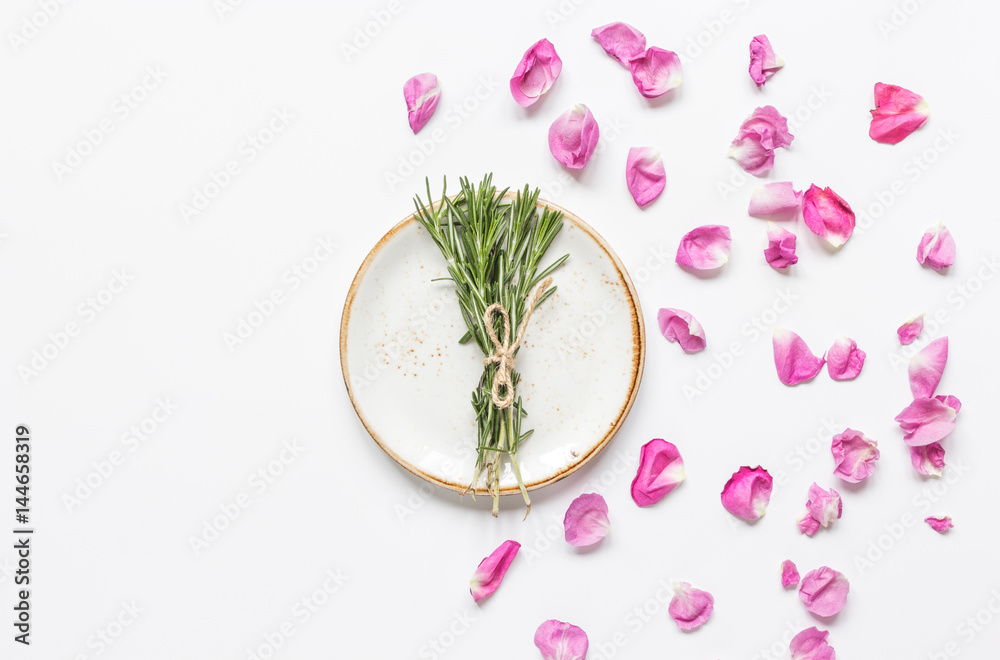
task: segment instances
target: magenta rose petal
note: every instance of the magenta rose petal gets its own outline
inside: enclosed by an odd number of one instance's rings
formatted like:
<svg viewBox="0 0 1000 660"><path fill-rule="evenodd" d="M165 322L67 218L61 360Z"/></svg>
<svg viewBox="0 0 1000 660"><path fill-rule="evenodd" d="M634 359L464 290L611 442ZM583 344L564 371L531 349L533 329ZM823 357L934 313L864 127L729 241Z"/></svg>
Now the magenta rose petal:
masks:
<svg viewBox="0 0 1000 660"><path fill-rule="evenodd" d="M790 145L794 137L788 130L787 119L771 106L764 106L756 109L741 125L736 138L731 143L728 156L736 160L743 169L754 176L763 176L773 167L774 149Z"/></svg>
<svg viewBox="0 0 1000 660"><path fill-rule="evenodd" d="M679 343L683 350L688 353L694 353L703 350L706 345L706 336L701 324L690 314L683 310L668 308L662 308L658 311L657 318L661 333L669 341Z"/></svg>
<svg viewBox="0 0 1000 660"><path fill-rule="evenodd" d="M921 265L930 267L938 271L944 270L954 264L956 255L956 246L953 236L941 222L934 227L928 230L923 236L918 246L916 258Z"/></svg>
<svg viewBox="0 0 1000 660"><path fill-rule="evenodd" d="M859 483L869 477L875 470L880 453L877 447L877 442L868 438L862 433L848 428L842 433L835 435L832 440L831 449L835 463L834 475L849 483Z"/></svg>
<svg viewBox="0 0 1000 660"><path fill-rule="evenodd" d="M825 358L815 356L801 337L794 332L781 328L774 328L772 339L775 365L779 379L784 385L793 386L812 379L821 371L825 363Z"/></svg>
<svg viewBox="0 0 1000 660"><path fill-rule="evenodd" d="M903 323L897 330L897 335L901 345L910 345L919 337L923 330L924 326L924 318L925 314L921 314Z"/></svg>
<svg viewBox="0 0 1000 660"><path fill-rule="evenodd" d="M781 270L797 263L798 259L796 252L796 236L791 232L769 221L767 234L769 243L768 247L764 250L765 259L769 265L777 270Z"/></svg>
<svg viewBox="0 0 1000 660"><path fill-rule="evenodd" d="M921 475L938 477L942 476L945 465L944 459L945 451L942 445L938 442L934 442L923 446L910 447L911 458L911 462L915 470Z"/></svg>
<svg viewBox="0 0 1000 660"><path fill-rule="evenodd" d="M510 565L520 548L520 544L512 540L507 540L492 553L481 561L470 581L470 591L475 601L478 602L494 593L500 585Z"/></svg>
<svg viewBox="0 0 1000 660"><path fill-rule="evenodd" d="M847 202L830 188L820 188L814 184L805 193L803 201L803 217L807 226L811 231L825 240L835 248L839 248L849 240L853 233L855 226L855 214Z"/></svg>
<svg viewBox="0 0 1000 660"><path fill-rule="evenodd" d="M950 396L936 396L916 399L895 418L904 432L904 440L910 447L917 447L941 441L951 433L956 424L957 414L961 406L957 398Z"/></svg>
<svg viewBox="0 0 1000 660"><path fill-rule="evenodd" d="M728 262L731 250L731 235L728 227L720 225L704 225L690 231L682 237L677 252L675 260L679 265L699 270L709 270L719 268Z"/></svg>
<svg viewBox="0 0 1000 660"><path fill-rule="evenodd" d="M643 54L646 49L646 37L638 30L625 22L615 22L593 29L591 36L596 39L603 49L610 55L617 59L619 63L628 68L630 59Z"/></svg>
<svg viewBox="0 0 1000 660"><path fill-rule="evenodd" d="M538 627L534 636L534 643L541 653L544 660L585 660L589 646L589 641L585 632L578 626L556 620L547 620Z"/></svg>
<svg viewBox="0 0 1000 660"><path fill-rule="evenodd" d="M865 352L859 348L854 340L841 335L826 353L827 367L830 377L837 381L852 380L860 374L867 356Z"/></svg>
<svg viewBox="0 0 1000 660"><path fill-rule="evenodd" d="M790 560L784 560L781 565L781 584L783 588L796 587L800 582L800 575L795 564Z"/></svg>
<svg viewBox="0 0 1000 660"><path fill-rule="evenodd" d="M572 502L567 511L564 518L565 538L568 543L577 547L589 546L595 544L606 536L610 528L607 503L601 495L594 493L580 495Z"/></svg>
<svg viewBox="0 0 1000 660"><path fill-rule="evenodd" d="M793 182L772 182L761 185L755 186L751 194L748 206L748 215L766 215L796 210L801 207L803 192L794 190Z"/></svg>
<svg viewBox="0 0 1000 660"><path fill-rule="evenodd" d="M714 599L710 593L694 588L687 582L673 583L674 595L668 606L668 612L682 631L689 632L698 629L710 618L714 608Z"/></svg>
<svg viewBox="0 0 1000 660"><path fill-rule="evenodd" d="M754 37L749 46L750 58L749 74L751 78L758 86L762 86L777 71L784 66L783 60L776 55L766 35L759 35Z"/></svg>
<svg viewBox="0 0 1000 660"><path fill-rule="evenodd" d="M629 150L626 165L626 181L628 189L636 204L641 207L647 205L660 196L665 187L665 171L660 151L650 147L634 147Z"/></svg>
<svg viewBox="0 0 1000 660"><path fill-rule="evenodd" d="M877 142L887 144L897 144L925 123L929 115L929 106L922 97L900 86L881 83L876 83L874 90L875 108L870 111L872 116L869 132L869 136Z"/></svg>
<svg viewBox="0 0 1000 660"><path fill-rule="evenodd" d="M595 150L600 136L598 124L590 110L584 104L579 104L557 118L550 127L548 137L550 152L561 163L571 169L581 169L586 166Z"/></svg>
<svg viewBox="0 0 1000 660"><path fill-rule="evenodd" d="M804 576L799 589L799 596L808 611L822 617L833 616L842 610L845 605L849 590L849 581L843 574L828 567L824 566L809 572Z"/></svg>
<svg viewBox="0 0 1000 660"><path fill-rule="evenodd" d="M678 87L682 81L682 68L679 56L674 52L655 47L650 47L641 54L634 57L628 61L633 80L641 95L647 98L656 98Z"/></svg>
<svg viewBox="0 0 1000 660"><path fill-rule="evenodd" d="M836 655L834 650L827 642L829 631L819 631L815 626L802 631L793 637L789 645L791 660L836 660Z"/></svg>
<svg viewBox="0 0 1000 660"><path fill-rule="evenodd" d="M431 73L423 73L412 77L404 83L403 91L408 113L408 122L414 134L418 133L429 120L437 108L441 94L441 86L437 77Z"/></svg>
<svg viewBox="0 0 1000 660"><path fill-rule="evenodd" d="M951 516L944 516L942 517L929 517L925 518L925 522L935 531L941 534L944 534L954 527Z"/></svg>
<svg viewBox="0 0 1000 660"><path fill-rule="evenodd" d="M562 63L551 42L543 38L531 46L524 54L518 64L510 81L510 89L513 97L517 103L523 107L528 107L537 102L540 97L550 89L562 71Z"/></svg>
<svg viewBox="0 0 1000 660"><path fill-rule="evenodd" d="M772 477L766 470L759 466L752 468L744 465L726 482L721 494L721 500L725 509L733 515L748 521L755 521L763 517L770 499L773 483Z"/></svg>
<svg viewBox="0 0 1000 660"><path fill-rule="evenodd" d="M653 439L644 445L641 450L638 470L631 486L631 495L636 504L641 507L650 506L660 501L685 480L686 476L682 457L674 444L662 439Z"/></svg>
<svg viewBox="0 0 1000 660"><path fill-rule="evenodd" d="M827 528L835 520L842 516L842 500L838 492L832 488L828 491L813 483L809 490L809 498L806 505L808 510L798 519L797 524L801 533L811 537L821 528Z"/></svg>
<svg viewBox="0 0 1000 660"><path fill-rule="evenodd" d="M908 366L908 374L912 395L916 398L932 397L940 382L947 362L949 345L948 337L944 336L934 340L910 358Z"/></svg>

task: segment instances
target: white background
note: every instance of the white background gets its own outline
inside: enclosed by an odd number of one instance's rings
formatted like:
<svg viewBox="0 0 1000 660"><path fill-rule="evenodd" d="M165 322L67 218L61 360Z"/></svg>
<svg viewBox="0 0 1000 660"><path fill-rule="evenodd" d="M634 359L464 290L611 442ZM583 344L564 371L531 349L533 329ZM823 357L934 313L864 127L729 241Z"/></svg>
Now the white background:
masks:
<svg viewBox="0 0 1000 660"><path fill-rule="evenodd" d="M66 3L19 47L10 41L45 3L11 0L2 8L0 157L0 384L4 466L12 466L15 425L30 424L33 441L33 646L12 643L12 468L2 468L0 591L3 658L247 658L289 631L273 658L532 658L534 629L548 617L573 622L589 632L592 658L747 658L780 657L789 635L816 622L778 581L779 561L792 557L803 571L826 564L851 578L849 605L833 622L819 622L842 658L995 657L1000 625L987 608L1000 586L996 523L996 282L977 279L998 250L995 193L997 8L994 3L791 2L436 2L339 4L248 0L222 16L210 0L146 3L107 0ZM527 522L513 497L494 521L483 504L430 488L397 466L364 434L341 380L337 343L342 305L352 277L368 250L410 207L425 177L479 177L489 170L504 185L529 183L597 228L616 249L636 280L648 329L645 379L630 418L605 452L574 476L537 493ZM762 256L766 222L745 215L752 184L724 154L743 117L765 103L794 118L792 149L779 151L770 179L834 187L869 227L833 254L798 221L800 263L786 276L769 269ZM940 319L922 338L949 335L952 355L940 389L964 402L957 429L945 443L952 483L920 479L892 419L910 400L896 326L922 311ZM858 381L836 384L823 373L812 383L787 389L775 378L769 334L751 330L754 317L797 331L819 353L841 333L854 337L870 357ZM589 37L590 29L619 19L643 29L650 43L685 54L684 83L671 99L644 100L624 70ZM675 441L687 462L688 482L655 507L639 511L627 494L641 445L654 436ZM933 113L925 127L894 148L867 138L873 84L902 84L926 97ZM546 132L555 116L582 101L601 124L605 144L583 172L569 175L548 154ZM510 98L506 82L526 47L547 36L564 61L564 72L546 98L527 111ZM859 488L834 483L826 425L859 429L880 442L882 458L875 476ZM734 239L732 260L716 277L699 279L670 260L683 233L706 222L728 224ZM718 491L736 468L760 463L777 477L769 510L757 526L747 526L722 510ZM609 500L613 530L598 548L580 553L562 542L561 517L575 495L596 490ZM655 598L662 580L686 580L715 594L717 611L701 631L682 635ZM668 174L667 192L645 210L636 209L623 183L628 147L660 147ZM509 537L525 546L498 593L478 607L468 595L468 580L480 559ZM408 76L436 72L445 90L437 114L417 138L408 129L401 89ZM810 540L794 526L813 480L842 492L845 517ZM706 326L710 347L691 357L657 335L658 307L686 308ZM922 232L943 219L958 241L958 263L945 275L921 268L913 257ZM747 75L749 41L764 32L788 65L758 91ZM285 302L234 351L223 340L275 288ZM179 210L232 159L240 173L188 224ZM52 167L107 117L113 130L61 179ZM190 540L243 493L246 506L211 545L196 553ZM19 370L70 322L78 335L26 383ZM240 146L283 108L294 118L251 162ZM310 256L323 238L339 246L297 289L282 276ZM294 440L303 448L262 493L249 479ZM101 312L85 317L78 308L100 294L117 268L133 279ZM126 438L160 399L177 408L141 445ZM142 82L148 66L166 74L126 115L118 98ZM731 363L691 402L684 391L715 363ZM952 515L957 528L943 538L918 521L928 514ZM299 602L317 592L323 604L305 620ZM796 297L789 310L770 313L780 289ZM114 622L132 601L142 611L123 628ZM329 570L346 582L331 596L322 591ZM108 477L91 475L114 454L121 460ZM987 624L977 631L962 622L978 613ZM116 636L103 647L96 631ZM725 357L735 341L743 355Z"/></svg>

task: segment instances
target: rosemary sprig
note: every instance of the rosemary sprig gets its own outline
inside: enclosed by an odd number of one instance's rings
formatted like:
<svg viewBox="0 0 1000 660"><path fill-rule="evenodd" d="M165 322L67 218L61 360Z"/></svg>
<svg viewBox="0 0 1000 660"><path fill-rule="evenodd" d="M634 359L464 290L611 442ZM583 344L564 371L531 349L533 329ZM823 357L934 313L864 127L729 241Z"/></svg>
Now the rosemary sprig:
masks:
<svg viewBox="0 0 1000 660"><path fill-rule="evenodd" d="M447 198L447 183L445 179L440 203L433 204L428 180L426 184L428 203L424 204L418 194L415 198L416 216L435 242L448 264L449 279L453 282L467 330L459 342L474 340L485 356L493 355L494 345L487 332L484 314L489 306L497 302L508 312L511 330L510 343L514 345L525 311L527 301L537 286L565 262L569 255L564 255L540 271L543 256L562 227L562 212L546 208L539 214L537 206L539 190L530 191L527 186L510 201L505 200L508 189L497 191L489 174L476 188L465 178L460 179L460 192L452 199ZM531 504L521 476L517 456L520 445L533 431L522 431L521 422L526 414L516 390L521 375L512 370L510 382L515 391L512 404L506 407L495 406L491 395L497 370L496 364L487 364L471 399L477 420L478 454L470 488L475 496L475 485L485 471L487 491L493 496L493 516L498 514L501 456L507 456L528 510ZM557 290L550 286L536 301L536 308ZM494 332L499 336L503 329L502 318L493 316Z"/></svg>

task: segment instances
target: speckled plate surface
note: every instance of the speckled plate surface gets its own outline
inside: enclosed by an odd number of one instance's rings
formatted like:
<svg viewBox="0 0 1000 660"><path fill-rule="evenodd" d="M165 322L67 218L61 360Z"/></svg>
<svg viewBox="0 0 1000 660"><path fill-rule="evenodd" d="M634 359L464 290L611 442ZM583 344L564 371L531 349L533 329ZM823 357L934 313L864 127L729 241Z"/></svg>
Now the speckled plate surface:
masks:
<svg viewBox="0 0 1000 660"><path fill-rule="evenodd" d="M475 343L458 344L465 328L450 281L430 281L447 275L442 256L419 222L412 215L395 226L373 248L361 266L348 293L341 324L340 351L343 376L355 410L371 437L401 466L435 484L463 492L472 478L476 455L475 417L469 400L483 369L483 356ZM553 276L558 289L532 316L516 364L523 378L518 388L528 414L522 428L535 430L518 451L522 477L528 489L537 489L573 473L605 447L627 417L641 381L645 350L645 334L638 297L623 265L603 238L576 216L564 210L564 227L548 251L548 263L568 252L571 258ZM508 464L501 475L501 493L517 493L517 484ZM542 200L538 204L560 208Z"/></svg>

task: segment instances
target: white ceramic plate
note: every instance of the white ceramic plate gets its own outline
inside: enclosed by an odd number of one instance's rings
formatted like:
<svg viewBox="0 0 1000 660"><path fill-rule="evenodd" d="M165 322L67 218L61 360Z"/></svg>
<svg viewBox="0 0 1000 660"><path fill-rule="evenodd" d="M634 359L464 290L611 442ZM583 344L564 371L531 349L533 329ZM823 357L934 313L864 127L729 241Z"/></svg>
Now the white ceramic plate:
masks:
<svg viewBox="0 0 1000 660"><path fill-rule="evenodd" d="M373 248L361 266L348 293L341 324L340 349L343 376L356 412L371 436L392 459L416 475L446 488L464 492L473 476L476 454L475 419L470 398L483 370L483 355L475 343L458 344L466 329L450 281L430 281L447 275L443 256L419 222L412 215L395 226ZM523 480L528 489L540 488L573 473L605 447L627 416L640 384L645 352L645 335L639 301L626 270L609 245L583 221L564 210L564 227L546 254L548 263L568 252L570 259L553 274L557 291L531 317L516 363L522 379L517 388L527 414L521 430L534 429L534 434L523 442L518 454ZM504 466L500 483L503 495L519 492L509 465ZM539 206L559 207L539 200ZM483 492L483 480L475 486Z"/></svg>

